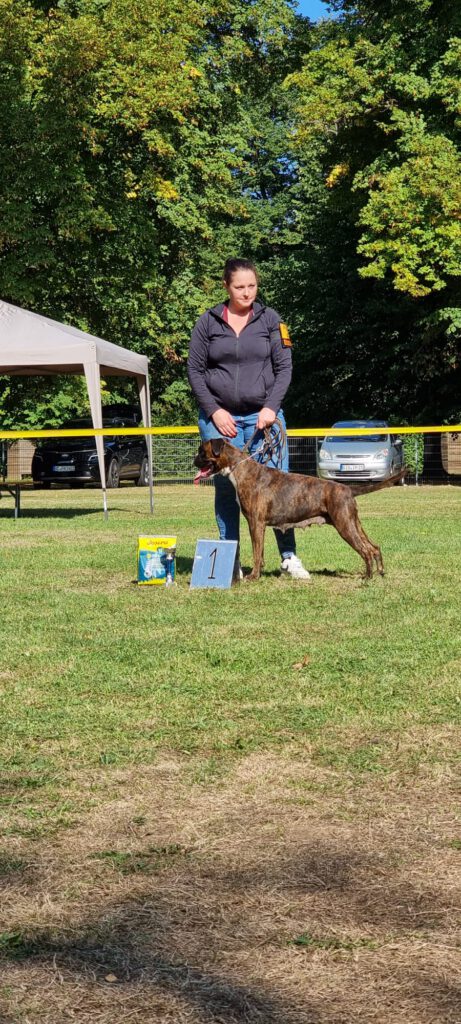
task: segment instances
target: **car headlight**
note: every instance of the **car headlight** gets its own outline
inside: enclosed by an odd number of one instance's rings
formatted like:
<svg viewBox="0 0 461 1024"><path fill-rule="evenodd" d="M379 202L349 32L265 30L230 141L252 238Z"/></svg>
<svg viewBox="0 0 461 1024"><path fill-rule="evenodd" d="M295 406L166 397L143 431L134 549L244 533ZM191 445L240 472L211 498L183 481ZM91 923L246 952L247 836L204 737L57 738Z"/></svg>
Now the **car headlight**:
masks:
<svg viewBox="0 0 461 1024"><path fill-rule="evenodd" d="M321 447L319 453L319 458L323 460L328 460L332 459L332 456L328 449Z"/></svg>
<svg viewBox="0 0 461 1024"><path fill-rule="evenodd" d="M389 448L383 448L372 456L373 461L381 461L388 457L389 452Z"/></svg>

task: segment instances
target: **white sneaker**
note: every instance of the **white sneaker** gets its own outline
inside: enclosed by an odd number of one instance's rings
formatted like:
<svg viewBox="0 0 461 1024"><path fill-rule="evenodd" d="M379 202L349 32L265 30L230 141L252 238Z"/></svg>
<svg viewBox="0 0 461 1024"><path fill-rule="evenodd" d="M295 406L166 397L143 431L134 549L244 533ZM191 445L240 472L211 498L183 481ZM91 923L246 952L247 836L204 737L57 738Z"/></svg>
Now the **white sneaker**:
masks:
<svg viewBox="0 0 461 1024"><path fill-rule="evenodd" d="M303 567L301 560L294 554L284 559L281 564L281 573L288 575L295 579L303 579L305 580L310 579L310 573Z"/></svg>

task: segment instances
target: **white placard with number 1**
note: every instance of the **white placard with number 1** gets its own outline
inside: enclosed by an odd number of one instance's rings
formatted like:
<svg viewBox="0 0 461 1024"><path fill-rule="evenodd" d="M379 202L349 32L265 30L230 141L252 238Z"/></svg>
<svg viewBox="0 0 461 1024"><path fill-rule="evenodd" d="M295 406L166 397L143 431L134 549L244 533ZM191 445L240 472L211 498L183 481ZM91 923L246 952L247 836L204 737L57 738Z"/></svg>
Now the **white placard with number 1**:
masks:
<svg viewBox="0 0 461 1024"><path fill-rule="evenodd" d="M237 541L214 540L200 539L197 543L190 586L194 588L212 588L227 589L231 587L234 567L237 550Z"/></svg>

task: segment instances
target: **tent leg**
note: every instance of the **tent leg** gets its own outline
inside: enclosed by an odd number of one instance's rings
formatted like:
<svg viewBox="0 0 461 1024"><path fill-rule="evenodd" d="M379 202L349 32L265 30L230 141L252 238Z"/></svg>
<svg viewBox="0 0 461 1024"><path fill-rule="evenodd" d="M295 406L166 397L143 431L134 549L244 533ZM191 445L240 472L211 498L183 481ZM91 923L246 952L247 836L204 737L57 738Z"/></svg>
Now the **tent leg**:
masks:
<svg viewBox="0 0 461 1024"><path fill-rule="evenodd" d="M152 516L154 513L154 494L153 490L152 467L152 439L150 435L148 440L149 450L149 482L150 504L150 512Z"/></svg>
<svg viewBox="0 0 461 1024"><path fill-rule="evenodd" d="M96 363L88 362L84 364L84 368L92 417L93 427L101 429L103 425L102 412L100 366ZM101 486L103 494L103 501L104 519L108 518L104 445L104 440L102 436L98 435L95 439L99 467Z"/></svg>
<svg viewBox="0 0 461 1024"><path fill-rule="evenodd" d="M151 427L151 415L150 396L148 375L145 376L141 375L137 375L140 402L143 420L145 427ZM154 510L153 474L152 435L146 435L146 440L148 457L149 478L150 511L153 516Z"/></svg>

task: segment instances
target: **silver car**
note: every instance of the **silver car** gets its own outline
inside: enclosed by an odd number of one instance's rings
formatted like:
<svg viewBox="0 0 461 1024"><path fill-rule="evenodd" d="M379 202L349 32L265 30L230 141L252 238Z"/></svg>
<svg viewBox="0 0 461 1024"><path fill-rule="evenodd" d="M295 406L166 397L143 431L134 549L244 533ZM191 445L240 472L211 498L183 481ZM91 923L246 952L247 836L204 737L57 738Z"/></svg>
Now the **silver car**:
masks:
<svg viewBox="0 0 461 1024"><path fill-rule="evenodd" d="M362 480L384 480L401 469L404 463L402 440L389 433L389 426L385 421L377 420L353 420L334 423L333 428L378 428L376 433L362 436L358 435L332 437L327 435L319 446L317 461L317 471L319 477L345 483Z"/></svg>

